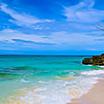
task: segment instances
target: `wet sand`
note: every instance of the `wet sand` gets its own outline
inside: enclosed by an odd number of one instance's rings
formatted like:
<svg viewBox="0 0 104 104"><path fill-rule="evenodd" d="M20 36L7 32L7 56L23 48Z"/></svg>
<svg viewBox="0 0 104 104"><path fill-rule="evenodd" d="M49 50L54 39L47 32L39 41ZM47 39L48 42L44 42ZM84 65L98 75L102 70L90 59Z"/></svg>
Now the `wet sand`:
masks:
<svg viewBox="0 0 104 104"><path fill-rule="evenodd" d="M90 89L88 93L82 96L78 99L73 99L71 103L66 103L69 104L104 104L104 80L99 80L98 83L95 84L92 88L93 89ZM33 104L32 100L33 101L35 101L35 104L42 104L41 100L39 100L41 99L37 97L39 96L35 96L36 91L40 89L36 88L32 88L30 89L32 89L31 92L28 97L29 97L29 101L25 99L27 99L28 98L24 95L27 95L28 91L29 93L30 91L29 92L30 87L29 89L23 89L17 92L16 95L11 96L4 104L28 104L26 103L31 104ZM77 94L76 98L78 98L79 93L78 90L73 91L75 92L75 94L73 93L74 95ZM22 99L19 98L22 96ZM32 94L32 96L30 95Z"/></svg>
<svg viewBox="0 0 104 104"><path fill-rule="evenodd" d="M90 91L89 89L89 92L78 99L76 99L72 100L72 102L68 104L104 104L104 80L99 80L97 84L96 83Z"/></svg>

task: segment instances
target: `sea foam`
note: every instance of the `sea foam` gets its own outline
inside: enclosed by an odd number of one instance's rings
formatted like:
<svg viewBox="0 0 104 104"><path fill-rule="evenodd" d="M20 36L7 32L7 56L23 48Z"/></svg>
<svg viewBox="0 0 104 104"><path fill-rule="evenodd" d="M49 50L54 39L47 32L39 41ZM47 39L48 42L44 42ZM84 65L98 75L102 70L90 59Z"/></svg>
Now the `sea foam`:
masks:
<svg viewBox="0 0 104 104"><path fill-rule="evenodd" d="M104 70L91 70L93 71L89 71L81 72L82 75L99 75L104 74Z"/></svg>
<svg viewBox="0 0 104 104"><path fill-rule="evenodd" d="M42 83L36 88L37 87L32 88L28 88L30 89L28 90L21 96L18 96L14 99L19 99L17 100L21 103L18 104L66 104L70 102L72 98L78 98L84 94L88 92L88 91L92 86L92 85L96 83L97 79L97 77L91 77L91 78L80 76L73 80L51 80L46 83ZM12 102L9 104L13 104ZM14 103L17 104L19 103Z"/></svg>

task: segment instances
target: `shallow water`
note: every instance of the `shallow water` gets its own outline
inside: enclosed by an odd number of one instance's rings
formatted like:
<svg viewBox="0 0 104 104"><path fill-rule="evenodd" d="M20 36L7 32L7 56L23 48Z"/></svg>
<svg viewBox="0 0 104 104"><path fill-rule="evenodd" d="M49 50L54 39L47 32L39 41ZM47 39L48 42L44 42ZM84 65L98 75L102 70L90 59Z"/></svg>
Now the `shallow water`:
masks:
<svg viewBox="0 0 104 104"><path fill-rule="evenodd" d="M103 68L102 68L95 66L86 66L81 64L81 60L85 57L88 57L86 56L0 56L0 104L67 104L72 98L76 98L80 97L83 93L86 93L97 80L99 77L103 77L104 71L103 73ZM20 92L22 94L17 94Z"/></svg>

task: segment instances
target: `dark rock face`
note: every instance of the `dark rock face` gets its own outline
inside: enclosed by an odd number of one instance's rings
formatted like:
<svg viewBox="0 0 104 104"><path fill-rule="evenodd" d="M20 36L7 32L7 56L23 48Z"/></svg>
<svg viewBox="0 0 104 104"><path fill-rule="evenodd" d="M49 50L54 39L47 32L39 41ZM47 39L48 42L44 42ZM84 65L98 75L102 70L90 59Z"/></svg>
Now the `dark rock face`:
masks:
<svg viewBox="0 0 104 104"><path fill-rule="evenodd" d="M104 54L97 56L93 56L90 58L84 58L82 62L82 64L89 65L104 65Z"/></svg>
<svg viewBox="0 0 104 104"><path fill-rule="evenodd" d="M87 65L92 64L93 64L92 59L90 58L84 58L84 61L83 59L82 63Z"/></svg>

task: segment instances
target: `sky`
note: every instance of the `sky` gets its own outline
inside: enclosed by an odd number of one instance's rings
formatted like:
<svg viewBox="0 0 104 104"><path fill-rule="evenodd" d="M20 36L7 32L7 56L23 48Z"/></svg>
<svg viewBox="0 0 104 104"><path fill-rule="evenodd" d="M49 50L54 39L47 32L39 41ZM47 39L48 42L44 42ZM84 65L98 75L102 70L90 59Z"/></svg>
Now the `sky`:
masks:
<svg viewBox="0 0 104 104"><path fill-rule="evenodd" d="M104 52L104 31L102 31L102 30L104 26L104 0L0 0L0 54L51 54L55 54L59 55L64 54L74 55L74 54L78 55L89 54L98 54Z"/></svg>

